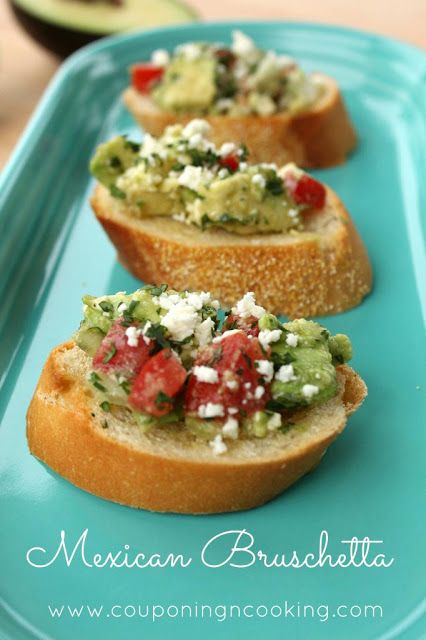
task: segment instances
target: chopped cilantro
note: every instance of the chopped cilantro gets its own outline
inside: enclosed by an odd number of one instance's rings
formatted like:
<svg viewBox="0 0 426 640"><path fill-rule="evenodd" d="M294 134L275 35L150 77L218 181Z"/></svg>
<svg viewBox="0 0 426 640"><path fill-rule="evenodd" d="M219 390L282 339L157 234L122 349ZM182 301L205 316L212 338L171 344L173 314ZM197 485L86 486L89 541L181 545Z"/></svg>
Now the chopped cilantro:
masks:
<svg viewBox="0 0 426 640"><path fill-rule="evenodd" d="M125 380L118 384L124 391L128 396L130 393L130 382L126 380Z"/></svg>
<svg viewBox="0 0 426 640"><path fill-rule="evenodd" d="M110 410L110 403L108 401L104 401L99 405L104 412L109 412Z"/></svg>
<svg viewBox="0 0 426 640"><path fill-rule="evenodd" d="M123 171L123 165L121 159L117 156L112 156L110 159L110 165L111 167L119 170L119 171Z"/></svg>
<svg viewBox="0 0 426 640"><path fill-rule="evenodd" d="M125 199L127 195L114 184L111 184L110 187L110 193L114 198L121 199Z"/></svg>
<svg viewBox="0 0 426 640"><path fill-rule="evenodd" d="M159 324L152 324L147 330L145 335L150 338L156 341L161 347L165 348L170 346L169 341L165 337L167 329L163 326Z"/></svg>
<svg viewBox="0 0 426 640"><path fill-rule="evenodd" d="M104 300L99 303L99 307L101 308L103 312L108 313L112 313L114 309L114 308L111 302Z"/></svg>
<svg viewBox="0 0 426 640"><path fill-rule="evenodd" d="M94 387L101 391L105 392L106 391L106 387L100 383L100 378L96 372L92 372L89 377L90 382L92 383Z"/></svg>
<svg viewBox="0 0 426 640"><path fill-rule="evenodd" d="M273 173L272 175L266 177L266 181L265 188L270 194L274 195L281 195L284 191L283 181L277 174Z"/></svg>
<svg viewBox="0 0 426 640"><path fill-rule="evenodd" d="M111 343L109 351L106 353L102 360L103 364L107 364L115 355L117 353L117 349L114 343Z"/></svg>
<svg viewBox="0 0 426 640"><path fill-rule="evenodd" d="M155 399L155 405L160 406L165 404L169 404L173 402L173 399L162 391L159 391Z"/></svg>

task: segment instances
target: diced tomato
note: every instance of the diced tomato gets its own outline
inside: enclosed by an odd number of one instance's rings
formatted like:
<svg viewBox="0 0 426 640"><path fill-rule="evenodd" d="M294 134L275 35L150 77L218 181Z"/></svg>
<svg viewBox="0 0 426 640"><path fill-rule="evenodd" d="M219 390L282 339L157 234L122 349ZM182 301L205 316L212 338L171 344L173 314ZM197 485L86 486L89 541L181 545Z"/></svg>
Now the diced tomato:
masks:
<svg viewBox="0 0 426 640"><path fill-rule="evenodd" d="M248 335L257 337L259 334L260 328L259 330L258 319L254 316L249 316L244 318L236 314L230 314L226 319L223 326L223 331L235 329L240 329Z"/></svg>
<svg viewBox="0 0 426 640"><path fill-rule="evenodd" d="M219 159L219 164L220 166L228 169L233 173L238 170L239 166L239 159L236 153L231 153Z"/></svg>
<svg viewBox="0 0 426 640"><path fill-rule="evenodd" d="M219 379L217 383L200 382L193 373L189 378L185 396L185 410L189 413L198 414L199 407L208 403L223 405L225 418L229 408L237 409L240 416L249 415L264 408L265 404L270 398L270 383L265 381L255 366L255 361L267 358L257 338L251 338L242 331L222 338L220 342L211 344L202 350L196 360L195 365L209 366L217 371ZM263 387L264 391L257 395L256 391L257 387ZM233 415L238 416L234 411Z"/></svg>
<svg viewBox="0 0 426 640"><path fill-rule="evenodd" d="M160 79L164 73L164 68L160 66L149 63L144 63L140 64L134 65L131 68L131 80L133 87L142 93L149 93L150 90L154 82Z"/></svg>
<svg viewBox="0 0 426 640"><path fill-rule="evenodd" d="M324 208L326 197L326 190L323 184L316 180L304 172L300 177L289 171L284 177L284 183L290 195L297 204L305 205L312 208L319 209Z"/></svg>
<svg viewBox="0 0 426 640"><path fill-rule="evenodd" d="M137 346L130 346L126 334L129 325L124 326L120 319L113 324L101 343L93 359L93 365L94 369L106 373L116 373L131 378L137 374L150 356L150 350L152 345L147 345L144 340L142 335L137 338ZM138 327L134 322L131 326Z"/></svg>
<svg viewBox="0 0 426 640"><path fill-rule="evenodd" d="M139 410L155 416L162 416L168 414L173 407L173 399L179 392L182 388L185 382L187 373L185 369L170 349L163 349L148 360L144 365L134 381L129 398L130 405Z"/></svg>

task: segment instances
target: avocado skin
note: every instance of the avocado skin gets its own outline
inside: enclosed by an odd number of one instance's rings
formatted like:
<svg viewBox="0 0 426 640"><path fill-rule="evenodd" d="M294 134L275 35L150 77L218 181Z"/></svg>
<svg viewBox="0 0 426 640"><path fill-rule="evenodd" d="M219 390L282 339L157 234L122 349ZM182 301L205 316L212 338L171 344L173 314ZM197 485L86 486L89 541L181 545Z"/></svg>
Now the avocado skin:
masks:
<svg viewBox="0 0 426 640"><path fill-rule="evenodd" d="M71 54L76 50L106 35L100 34L84 32L48 23L28 13L14 4L13 0L8 1L17 20L25 31L34 39L43 46L61 58L65 58Z"/></svg>

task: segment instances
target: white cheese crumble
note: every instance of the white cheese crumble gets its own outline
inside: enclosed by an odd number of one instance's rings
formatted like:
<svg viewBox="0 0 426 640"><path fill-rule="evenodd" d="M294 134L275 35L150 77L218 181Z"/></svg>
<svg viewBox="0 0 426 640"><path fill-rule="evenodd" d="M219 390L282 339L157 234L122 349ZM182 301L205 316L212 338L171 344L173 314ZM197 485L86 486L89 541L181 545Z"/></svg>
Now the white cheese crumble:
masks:
<svg viewBox="0 0 426 640"><path fill-rule="evenodd" d="M238 438L238 431L239 425L236 419L232 417L228 417L222 428L222 432L223 436L234 440Z"/></svg>
<svg viewBox="0 0 426 640"><path fill-rule="evenodd" d="M126 329L125 334L127 338L127 342L128 346L133 347L137 347L138 345L138 339L141 334L141 330L133 326L131 326Z"/></svg>
<svg viewBox="0 0 426 640"><path fill-rule="evenodd" d="M253 292L247 292L242 299L237 302L236 306L232 308L232 312L244 318L251 316L258 318L262 317L266 312L264 308L256 304L254 294Z"/></svg>
<svg viewBox="0 0 426 640"><path fill-rule="evenodd" d="M271 382L274 372L273 363L267 360L256 360L254 363L258 373L263 377L264 377L266 382Z"/></svg>
<svg viewBox="0 0 426 640"><path fill-rule="evenodd" d="M217 176L218 174L218 178L223 179L229 176L229 171L225 168L223 168L219 170Z"/></svg>
<svg viewBox="0 0 426 640"><path fill-rule="evenodd" d="M263 175L259 173L253 175L252 180L251 180L254 185L258 186L262 189L264 189L266 185L266 181Z"/></svg>
<svg viewBox="0 0 426 640"><path fill-rule="evenodd" d="M232 42L231 49L233 53L242 58L248 62L253 61L258 55L258 51L255 44L253 40L245 34L239 30L234 30L232 33Z"/></svg>
<svg viewBox="0 0 426 640"><path fill-rule="evenodd" d="M255 399L261 399L265 392L265 388L264 387L259 385L259 386L256 387L254 395Z"/></svg>
<svg viewBox="0 0 426 640"><path fill-rule="evenodd" d="M217 383L219 379L217 371L211 367L200 365L196 365L193 369L193 373L199 382L212 383L210 384Z"/></svg>
<svg viewBox="0 0 426 640"><path fill-rule="evenodd" d="M219 155L222 156L226 156L233 153L236 149L236 145L235 144L231 142L226 142L228 143L223 143L219 150Z"/></svg>
<svg viewBox="0 0 426 640"><path fill-rule="evenodd" d="M227 388L228 388L232 391L237 389L239 385L237 381L235 380L230 380L225 383Z"/></svg>
<svg viewBox="0 0 426 640"><path fill-rule="evenodd" d="M231 415L236 415L238 413L238 409L233 407L229 407L227 410L228 414Z"/></svg>
<svg viewBox="0 0 426 640"><path fill-rule="evenodd" d="M242 330L238 329L231 329L233 330L228 330L222 333L221 335L217 336L213 339L213 343L219 343L225 338L229 336L233 335L237 333L242 333Z"/></svg>
<svg viewBox="0 0 426 640"><path fill-rule="evenodd" d="M187 303L187 301L179 298L179 302L173 305L162 318L160 324L167 328L172 339L179 342L192 335L199 320L199 316L193 306Z"/></svg>
<svg viewBox="0 0 426 640"><path fill-rule="evenodd" d="M206 418L223 417L224 415L224 408L222 404L208 402L207 404L203 404L198 407L198 416L202 418Z"/></svg>
<svg viewBox="0 0 426 640"><path fill-rule="evenodd" d="M207 121L202 119L193 119L185 126L182 132L183 136L187 139L196 134L200 134L203 136L208 133L211 127Z"/></svg>
<svg viewBox="0 0 426 640"><path fill-rule="evenodd" d="M273 330L263 330L259 332L258 338L260 343L261 343L262 347L266 349L270 343L277 342L280 338L283 332L279 329L275 329Z"/></svg>
<svg viewBox="0 0 426 640"><path fill-rule="evenodd" d="M121 315L127 310L127 304L125 303L121 303L117 308L117 312Z"/></svg>
<svg viewBox="0 0 426 640"><path fill-rule="evenodd" d="M282 365L275 375L275 379L280 382L286 383L292 381L296 380L296 376L294 374L294 370L292 364L287 364L289 365Z"/></svg>
<svg viewBox="0 0 426 640"><path fill-rule="evenodd" d="M206 304L210 303L211 299L211 294L207 292L203 292L197 293L193 292L189 292L186 296L187 302L192 305L195 309L200 310Z"/></svg>
<svg viewBox="0 0 426 640"><path fill-rule="evenodd" d="M280 413L273 413L269 419L268 418L267 426L268 430L273 431L277 429L281 426L282 422L282 417Z"/></svg>
<svg viewBox="0 0 426 640"><path fill-rule="evenodd" d="M146 345L150 344L151 340L146 334L147 334L147 332L152 325L151 321L147 321L144 326L142 331L143 339Z"/></svg>
<svg viewBox="0 0 426 640"><path fill-rule="evenodd" d="M286 337L286 344L291 347L296 347L298 343L298 335L293 333L289 333Z"/></svg>
<svg viewBox="0 0 426 640"><path fill-rule="evenodd" d="M200 46L194 43L186 43L176 47L175 52L182 55L189 60L194 60L201 56L201 50Z"/></svg>
<svg viewBox="0 0 426 640"><path fill-rule="evenodd" d="M170 58L169 57L169 53L164 49L156 49L158 50L154 50L151 56L151 62L155 65L162 66L166 66L168 63Z"/></svg>
<svg viewBox="0 0 426 640"><path fill-rule="evenodd" d="M212 319L208 317L198 325L195 329L195 337L198 341L198 345L201 347L205 346L211 342L212 337L212 333L214 329L214 323Z"/></svg>
<svg viewBox="0 0 426 640"><path fill-rule="evenodd" d="M183 171L178 179L178 184L182 186L186 187L196 192L202 185L203 181L203 167L198 166L186 165Z"/></svg>
<svg viewBox="0 0 426 640"><path fill-rule="evenodd" d="M227 450L227 446L223 441L222 434L217 434L214 439L209 442L209 445L212 449L214 455L220 455L226 452Z"/></svg>
<svg viewBox="0 0 426 640"><path fill-rule="evenodd" d="M305 384L302 388L302 392L304 396L308 399L312 398L315 395L319 393L319 387L315 385L309 384Z"/></svg>

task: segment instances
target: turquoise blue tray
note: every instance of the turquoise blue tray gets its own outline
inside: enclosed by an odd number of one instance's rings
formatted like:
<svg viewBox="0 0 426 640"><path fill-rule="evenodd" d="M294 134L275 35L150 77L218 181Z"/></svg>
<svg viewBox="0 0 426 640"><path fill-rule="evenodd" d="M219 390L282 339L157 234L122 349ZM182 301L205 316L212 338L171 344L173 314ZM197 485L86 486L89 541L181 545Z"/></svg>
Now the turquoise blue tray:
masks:
<svg viewBox="0 0 426 640"><path fill-rule="evenodd" d="M425 520L422 516L422 483L425 405L424 355L425 270L421 211L426 212L425 56L419 51L384 38L348 30L308 24L251 23L193 25L102 41L74 55L65 63L45 95L2 178L0 190L1 365L0 508L0 639L52 638L56 640L205 638L382 640L394 638L418 640L426 628L421 612ZM138 284L115 261L114 251L89 211L88 198L92 186L86 164L96 144L118 132L140 135L119 101L130 63L148 58L152 49L194 39L228 40L231 28L242 27L264 47L294 54L307 69L318 69L338 78L360 138L360 146L345 166L317 173L343 197L366 243L376 272L374 291L359 308L323 321L332 330L348 332L355 346L354 364L369 384L369 398L316 471L282 496L262 508L238 514L201 517L153 514L121 507L89 495L62 480L30 456L25 442L25 411L48 351L73 333L80 320L82 293L100 294L135 288ZM389 568L266 568L261 566L208 568L200 562L200 549L219 532L242 529L253 533L256 548L268 553L315 552L322 529L329 533L329 551L336 556L344 548L340 541L356 537L384 541L376 550L395 560ZM88 556L129 547L148 553L181 553L194 559L188 568L139 569L91 568L82 565L81 555L67 567L62 557L45 568L35 568L26 561L27 549L44 546L48 552L30 557L36 562L49 561L58 545L62 529L71 548L86 528ZM111 606L144 605L192 605L192 617L163 617L153 622L128 609L128 617L113 617ZM99 618L86 612L52 618L47 607L104 606ZM255 617L238 616L215 606L261 605ZM200 617L202 604L213 607L212 619ZM225 542L213 555L219 559L225 551ZM374 614L364 605L379 605Z"/></svg>

